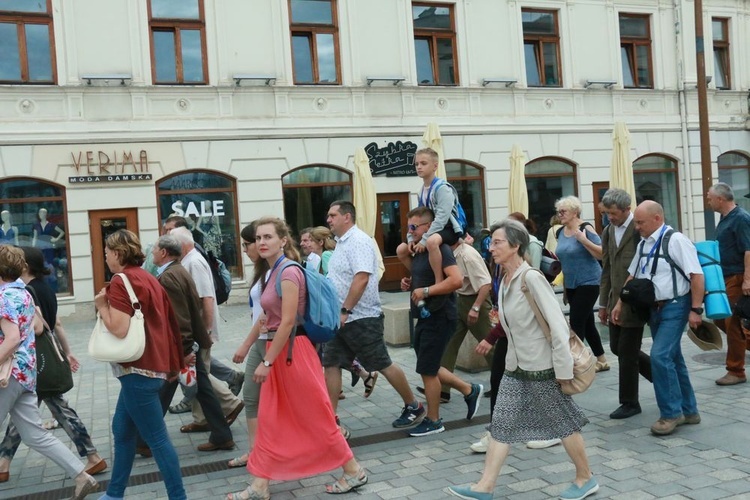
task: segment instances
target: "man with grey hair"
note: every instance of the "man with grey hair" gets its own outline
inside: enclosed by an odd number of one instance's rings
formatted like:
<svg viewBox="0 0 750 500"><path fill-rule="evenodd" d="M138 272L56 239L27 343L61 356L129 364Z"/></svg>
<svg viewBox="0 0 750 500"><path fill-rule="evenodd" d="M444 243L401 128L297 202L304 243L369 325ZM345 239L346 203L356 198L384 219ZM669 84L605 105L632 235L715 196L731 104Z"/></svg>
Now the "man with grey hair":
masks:
<svg viewBox="0 0 750 500"><path fill-rule="evenodd" d="M640 237L636 231L631 210L631 195L622 189L612 188L606 192L601 201L610 223L602 232L602 272L599 301L599 318L601 323L608 326L610 334L610 348L619 359L619 407L609 415L613 419L623 419L641 413L639 398L639 374L651 382L651 370L650 357L641 350L645 320L641 318L629 307L624 307L619 324L609 321L609 317L619 298L621 290L628 276L628 267L636 253Z"/></svg>
<svg viewBox="0 0 750 500"><path fill-rule="evenodd" d="M720 320L716 320L716 324L727 333L726 374L715 381L717 385L724 386L746 383L745 364L745 353L749 346L741 327L741 319L735 307L737 303L743 295L750 295L750 214L735 203L733 190L728 184L720 182L712 186L707 193L707 202L711 209L720 214L720 219L716 229L716 238L718 242L722 271L728 298L733 310L732 317Z"/></svg>
<svg viewBox="0 0 750 500"><path fill-rule="evenodd" d="M216 302L212 276L209 265L196 249L192 234L186 227L176 227L169 232L181 243L181 263L193 279L201 301L203 322L208 334L214 342L218 339L217 319L218 315L218 306ZM211 375L212 386L220 401L228 423L231 425L244 407L244 403L216 378ZM192 404L193 422L180 428L181 432L201 432L209 429L199 405L194 400ZM199 354L210 373L211 358L209 349L200 348ZM210 442L204 445L199 446L199 451L213 451L219 449L231 449Z"/></svg>
<svg viewBox="0 0 750 500"><path fill-rule="evenodd" d="M209 443L223 449L234 446L232 434L219 402L213 390L209 375L202 358L194 354L193 349L194 341L203 349L210 349L212 343L202 319L202 308L194 280L180 263L182 252L182 244L173 235L162 235L152 249L153 262L157 267L157 279L167 293L178 321L182 338L183 353L187 364L195 364L197 392L196 398L206 417L207 425L210 432ZM160 396L163 411L165 415L179 383L175 380L162 385ZM144 443L139 442L139 451L143 452Z"/></svg>

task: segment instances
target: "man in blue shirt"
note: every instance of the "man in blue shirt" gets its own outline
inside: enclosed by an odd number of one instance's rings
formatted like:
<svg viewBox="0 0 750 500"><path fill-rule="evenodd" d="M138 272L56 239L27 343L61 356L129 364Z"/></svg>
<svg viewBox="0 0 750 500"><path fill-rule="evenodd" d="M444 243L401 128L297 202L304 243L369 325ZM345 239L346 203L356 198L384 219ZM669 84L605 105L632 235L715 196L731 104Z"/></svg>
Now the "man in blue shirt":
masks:
<svg viewBox="0 0 750 500"><path fill-rule="evenodd" d="M748 346L741 328L741 319L734 307L743 295L750 295L750 214L735 203L732 187L725 183L718 183L711 187L707 195L708 206L721 215L716 232L716 236L719 246L721 264L727 295L733 310L733 315L729 318L715 321L716 323L727 335L726 375L716 380L716 384L722 386L734 385L746 382L745 367L745 353Z"/></svg>

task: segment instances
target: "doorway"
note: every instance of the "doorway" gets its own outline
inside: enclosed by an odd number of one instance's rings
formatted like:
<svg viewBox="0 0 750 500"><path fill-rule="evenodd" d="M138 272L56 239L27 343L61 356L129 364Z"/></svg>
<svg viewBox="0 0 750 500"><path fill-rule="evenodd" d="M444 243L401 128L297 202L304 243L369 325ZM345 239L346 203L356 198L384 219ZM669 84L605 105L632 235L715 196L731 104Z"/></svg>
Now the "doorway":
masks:
<svg viewBox="0 0 750 500"><path fill-rule="evenodd" d="M111 281L112 274L106 265L104 257L104 242L108 236L120 229L127 229L138 234L137 208L128 208L125 209L89 211L89 216L91 243L91 250L93 270L94 294L98 292Z"/></svg>
<svg viewBox="0 0 750 500"><path fill-rule="evenodd" d="M601 199L609 188L609 182L592 182L594 211L595 217L595 227L596 231L600 236L602 233L604 228L609 224L609 220L606 214L603 214L600 208Z"/></svg>
<svg viewBox="0 0 750 500"><path fill-rule="evenodd" d="M406 275L406 270L398 259L396 251L399 244L406 241L407 214L409 210L409 193L386 193L377 195L377 216L375 234L375 239L382 254L385 270L380 283L380 291L400 290L400 279Z"/></svg>

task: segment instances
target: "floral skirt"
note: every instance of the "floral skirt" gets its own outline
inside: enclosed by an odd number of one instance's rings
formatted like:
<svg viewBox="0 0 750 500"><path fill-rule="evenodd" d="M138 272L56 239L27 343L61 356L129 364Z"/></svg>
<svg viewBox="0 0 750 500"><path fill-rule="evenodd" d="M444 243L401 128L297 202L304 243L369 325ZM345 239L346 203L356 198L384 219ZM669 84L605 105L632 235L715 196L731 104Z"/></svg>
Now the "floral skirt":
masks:
<svg viewBox="0 0 750 500"><path fill-rule="evenodd" d="M553 369L540 372L529 372L519 369L512 372L506 371L501 382L489 430L494 440L505 443L525 442L535 440L547 440L567 437L581 430L589 421L581 409L573 400L571 396L563 394L555 378Z"/></svg>

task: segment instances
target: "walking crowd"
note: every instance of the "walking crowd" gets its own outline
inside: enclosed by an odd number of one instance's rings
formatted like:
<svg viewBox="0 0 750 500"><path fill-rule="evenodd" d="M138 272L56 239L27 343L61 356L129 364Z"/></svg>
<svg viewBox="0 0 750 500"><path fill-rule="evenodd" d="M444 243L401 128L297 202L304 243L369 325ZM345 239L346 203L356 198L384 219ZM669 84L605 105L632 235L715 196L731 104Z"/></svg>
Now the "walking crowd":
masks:
<svg viewBox="0 0 750 500"><path fill-rule="evenodd" d="M590 346L593 371L610 371L595 319L609 328L611 351L618 358L619 404L609 418L624 419L640 414L639 377L653 383L659 413L649 431L657 436L670 435L680 426L700 424L701 418L679 341L688 326L697 337L714 326L703 317L707 285L695 245L665 222L663 207L651 200L634 206L629 193L613 187L602 197L600 209L609 222L600 236L582 217L581 201L571 195L555 202L557 222L544 244L535 237L536 224L518 212L492 225L486 233L489 255L480 255L463 225L457 191L437 175L438 155L428 148L416 152L416 171L422 182L418 207L408 212L407 240L396 251L405 271L400 288L410 292L411 317L417 320L412 341L425 404L417 399L402 368L392 361L384 340L384 316L377 287L382 271L376 242L358 227L356 208L350 201L334 200L326 215L327 226L302 229L299 247L284 220L264 216L245 226L240 234L244 251L254 268L248 299L253 321L232 360L245 365L242 373L211 358L211 347L219 341L218 302L211 268L184 218L174 214L165 220L159 240L144 250L136 234L126 230L114 231L105 241L105 261L113 275L109 285L96 295L95 304L103 325L116 337L126 338L136 315L144 317L146 340L141 358L111 365L121 388L113 420L114 454L111 479L103 499L123 499L136 455L154 456L170 499L187 499L178 459L164 421L166 413L192 412L192 422L181 427L180 432L208 432L208 441L197 448L202 452L236 449L230 427L244 409L249 440L226 466L246 469L253 479L245 490L227 495L228 500L269 499L272 481L294 480L342 468L341 478L324 487L328 494L344 494L368 484L368 475L347 444L351 432L335 413L343 398L342 369L351 374L353 386L362 379L367 398L383 378L399 394L404 406L391 425L415 438L444 432L439 405L451 399L453 389L463 396L469 421L477 414L483 397L489 397L491 420L481 441L469 444L472 452L486 455L483 472L477 484L447 487L446 492L461 498L489 500L513 443L541 449L561 443L575 468L575 477L560 499L583 499L600 489L589 465L582 430L589 420L573 398L575 361L571 351L570 330ZM36 345L47 336L56 342L70 371L79 367L57 314L56 297L45 283L44 257L38 249L0 244L0 422L11 416L0 450L0 482L8 481L13 456L21 441L59 464L75 482L74 499L80 499L99 488L94 476L108 469L79 417L59 390L37 383ZM750 293L750 215L735 203L731 186L718 182L708 193L708 205L720 215L716 236L731 316L716 323L727 335L727 374L715 381L720 387L746 382L744 362L748 339L739 302ZM323 274L338 296L339 327L331 341L314 344L301 323L311 299L306 272ZM454 374L459 348L469 331L478 342L476 351L491 366L489 391ZM564 298L570 309L568 323L542 265L544 254L559 260ZM38 408L43 401L74 443L86 466L42 424ZM637 304L628 298L631 290L650 291L652 300ZM649 355L642 351L644 325L648 323L653 341ZM177 405L169 406L179 386L185 396ZM556 256L542 250L556 247Z"/></svg>

